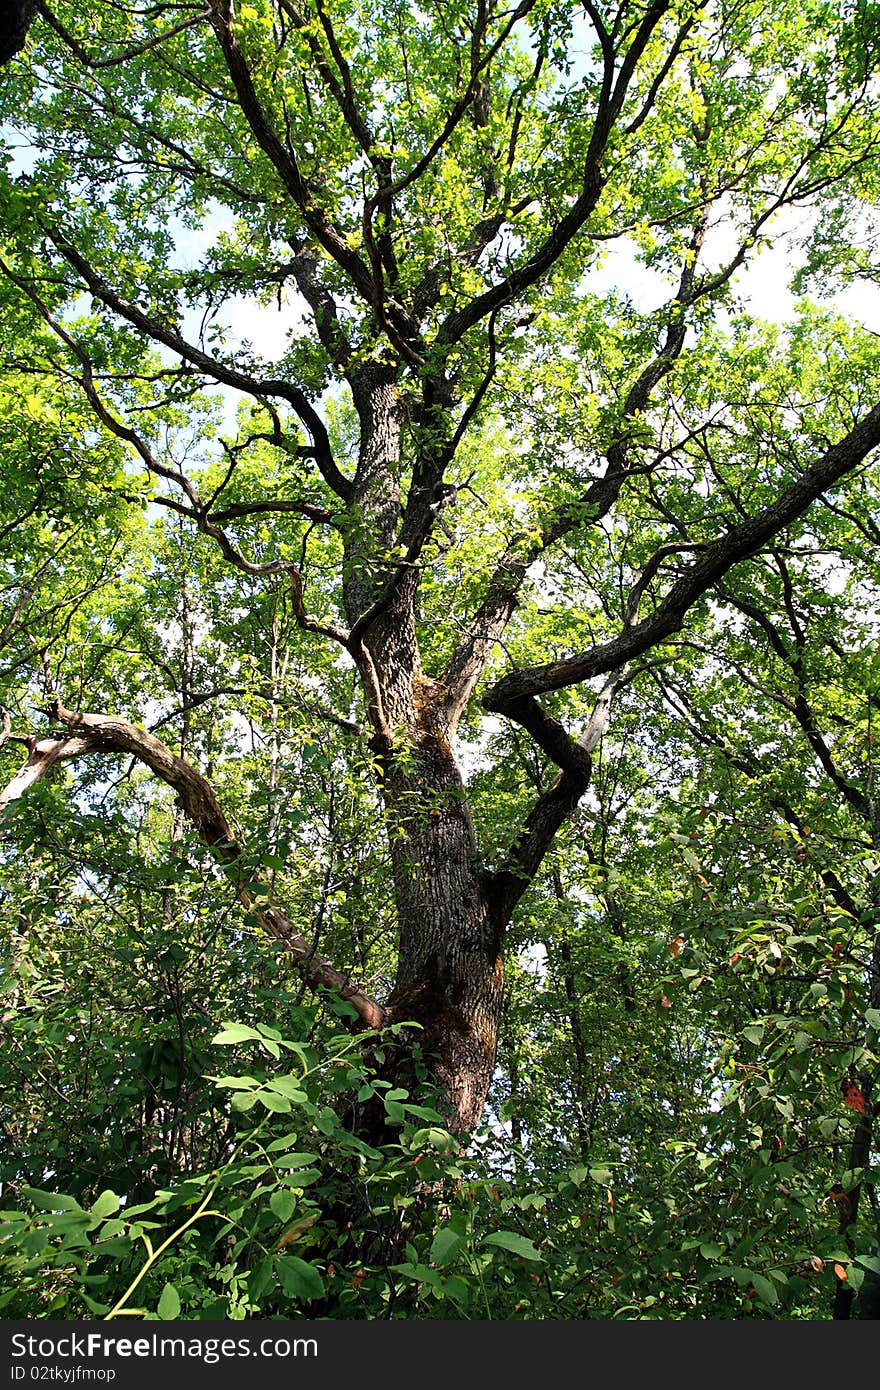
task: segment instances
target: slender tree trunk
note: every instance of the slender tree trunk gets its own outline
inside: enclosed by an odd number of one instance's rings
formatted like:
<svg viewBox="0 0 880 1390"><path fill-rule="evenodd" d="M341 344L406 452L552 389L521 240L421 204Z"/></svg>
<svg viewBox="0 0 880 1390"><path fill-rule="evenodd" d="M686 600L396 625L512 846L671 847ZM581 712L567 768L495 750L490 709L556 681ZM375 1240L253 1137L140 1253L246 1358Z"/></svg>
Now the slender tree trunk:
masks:
<svg viewBox="0 0 880 1390"><path fill-rule="evenodd" d="M873 1098L874 1078L866 1069L858 1076L858 1083L863 1099L864 1109L860 1114L851 1142L848 1160L848 1171L864 1171L869 1167L874 1140L874 1119L876 1104ZM874 1010L880 1009L880 880L875 878L871 894L872 919L874 934L869 968L868 1007ZM863 1183L860 1179L846 1194L841 1209L838 1231L849 1242L856 1225ZM832 1316L834 1320L845 1320L851 1317L855 1294L847 1282L840 1280L836 1285ZM873 848L880 848L880 810L874 797L872 788L869 802ZM876 1046L877 1030L869 1025L866 1035L866 1045L870 1051Z"/></svg>
<svg viewBox="0 0 880 1390"><path fill-rule="evenodd" d="M872 1096L874 1079L867 1070L858 1076L858 1084L863 1098L864 1110L859 1116L851 1142L848 1158L848 1171L864 1171L870 1166L874 1137L874 1120L876 1104ZM861 1179L847 1191L841 1205L838 1232L849 1241L856 1227L863 1184ZM848 1282L840 1280L836 1283L832 1316L834 1320L845 1320L851 1317L855 1295ZM869 992L869 1008L880 1009L880 930L876 931L870 964L871 980ZM869 1027L867 1041L870 1048L875 1039L877 1031ZM874 892L875 898L880 897L880 884Z"/></svg>

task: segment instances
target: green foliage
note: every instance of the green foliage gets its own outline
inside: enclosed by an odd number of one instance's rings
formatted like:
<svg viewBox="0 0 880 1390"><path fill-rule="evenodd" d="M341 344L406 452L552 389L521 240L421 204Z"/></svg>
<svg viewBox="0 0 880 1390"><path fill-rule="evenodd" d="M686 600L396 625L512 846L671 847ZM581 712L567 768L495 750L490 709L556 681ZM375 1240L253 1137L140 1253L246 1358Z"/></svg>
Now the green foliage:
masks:
<svg viewBox="0 0 880 1390"><path fill-rule="evenodd" d="M314 1316L337 1306L348 1316L478 1316L516 1302L532 1285L528 1269L543 1260L530 1237L515 1229L496 1229L497 1190L477 1178L435 1109L410 1103L407 1092L382 1080L369 1063L370 1040L332 1032L323 1037L320 1057L313 1044L282 1037L274 1027L231 1024L213 1038L215 1046L251 1045L251 1073L215 1077L215 1113L231 1127L230 1152L217 1170L184 1178L137 1205L108 1189L85 1208L75 1196L22 1187L23 1209L2 1212L0 1247L3 1316L138 1316L149 1319ZM377 1148L366 1143L339 1116L339 1102L346 1096L350 1105L373 1096L381 1098L388 1116L389 1140ZM314 1010L299 1010L291 1019L307 1038L314 1030ZM276 1069L291 1059L297 1064L293 1073ZM500 1205L516 1215L517 1202Z"/></svg>
<svg viewBox="0 0 880 1390"><path fill-rule="evenodd" d="M250 1068L213 1077L212 1122L227 1125L229 1142L224 1159L213 1171L180 1177L139 1203L107 1189L93 1198L20 1187L21 1208L3 1211L0 1227L0 1280L4 1316L188 1318L313 1317L549 1318L815 1316L835 1277L846 1277L854 1290L878 1263L868 1242L855 1252L826 1228L821 1165L809 1177L797 1155L846 1122L839 1106L830 1131L828 1107L795 1115L786 1088L804 1109L803 1076L791 1076L791 1061L804 1054L805 1021L785 1014L745 1030L740 1046L753 1056L771 1022L782 1040L764 1069L749 1061L699 1119L699 1135L688 1139L678 1116L677 1137L605 1140L606 1164L544 1166L543 1181L499 1132L483 1132L465 1155L434 1112L378 1076L369 1037L324 1031L317 1046L314 1008L290 1014L298 1036L284 1038L275 1026L228 1024L211 1040ZM352 1128L358 1104L379 1096L389 1125L386 1143L368 1145Z"/></svg>

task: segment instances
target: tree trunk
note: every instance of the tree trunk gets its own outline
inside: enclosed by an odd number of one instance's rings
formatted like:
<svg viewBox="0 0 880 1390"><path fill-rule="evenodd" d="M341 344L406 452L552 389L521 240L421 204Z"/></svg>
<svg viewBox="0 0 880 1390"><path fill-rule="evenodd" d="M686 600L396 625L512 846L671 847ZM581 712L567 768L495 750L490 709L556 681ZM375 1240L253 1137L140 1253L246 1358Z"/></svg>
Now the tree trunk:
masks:
<svg viewBox="0 0 880 1390"><path fill-rule="evenodd" d="M482 867L462 776L446 728L437 713L436 689L422 674L415 634L412 582L404 578L371 643L384 728L376 742L377 764L386 815L398 924L398 954L395 983L386 1005L390 1020L419 1023L421 1050L430 1055L429 1068L447 1107L449 1127L456 1133L471 1132L480 1121L493 1071L502 999L503 971L500 951L504 922L492 908L491 880ZM412 1056L397 1052L392 1080L407 1087L412 1081Z"/></svg>
<svg viewBox="0 0 880 1390"><path fill-rule="evenodd" d="M874 1123L876 1104L873 1097L874 1077L866 1069L857 1078L864 1108L860 1114L851 1142L848 1157L848 1171L868 1174L874 1143ZM872 890L872 918L874 933L870 964L870 982L868 992L868 1008L875 1010L880 1009L880 904L880 881L875 880ZM854 1251L852 1237L855 1232L864 1179L860 1178L842 1197L838 1231ZM850 1284L839 1279L835 1287L832 1317L835 1321L851 1318L855 1296ZM880 826L875 806L871 803L872 839L875 849L880 845ZM869 1026L866 1032L865 1044L869 1051L876 1047L877 1030ZM873 1304L877 1297L876 1288L872 1283L866 1293Z"/></svg>
<svg viewBox="0 0 880 1390"><path fill-rule="evenodd" d="M386 1006L390 1020L420 1024L419 1041L453 1133L470 1133L480 1121L493 1072L502 998L501 927L490 911L489 880L481 865L461 773L450 740L455 735L441 709L441 689L423 675L416 629L418 570L392 550L400 536L401 506L398 478L403 414L393 371L372 362L350 377L361 435L346 558L345 602L349 624L362 628L354 653L363 681L387 823L399 932L396 980ZM388 1049L387 1077L410 1090L414 1079L412 1049L408 1046ZM429 455L418 462L413 474L430 478L438 469Z"/></svg>
<svg viewBox="0 0 880 1390"><path fill-rule="evenodd" d="M0 0L0 65L9 62L24 46L28 30L36 9L35 0Z"/></svg>
<svg viewBox="0 0 880 1390"><path fill-rule="evenodd" d="M449 1126L457 1133L471 1132L481 1119L494 1067L503 985L500 924L493 919L487 878L481 867L462 780L452 749L441 733L421 726L406 748L385 759L384 782L399 925L399 950L396 980L387 1006L392 1019L418 1022L424 1030L419 1039L422 1048L434 1057L432 1072L449 1108Z"/></svg>

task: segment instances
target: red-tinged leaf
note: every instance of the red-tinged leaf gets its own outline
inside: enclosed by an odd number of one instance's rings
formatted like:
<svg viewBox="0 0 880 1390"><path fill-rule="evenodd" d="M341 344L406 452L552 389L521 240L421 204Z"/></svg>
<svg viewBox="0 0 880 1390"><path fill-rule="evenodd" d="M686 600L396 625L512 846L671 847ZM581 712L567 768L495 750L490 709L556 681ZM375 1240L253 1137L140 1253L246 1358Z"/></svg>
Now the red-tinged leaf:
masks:
<svg viewBox="0 0 880 1390"><path fill-rule="evenodd" d="M851 1205L850 1200L840 1183L834 1183L829 1190L825 1200L825 1205L835 1204L840 1214L841 1219L849 1217L851 1210Z"/></svg>
<svg viewBox="0 0 880 1390"><path fill-rule="evenodd" d="M742 953L736 951L730 958L729 964L733 965L739 961L742 957Z"/></svg>
<svg viewBox="0 0 880 1390"><path fill-rule="evenodd" d="M834 1267L834 1271L837 1277L841 1282L846 1281L848 1276L846 1268L839 1263L835 1263Z"/></svg>
<svg viewBox="0 0 880 1390"><path fill-rule="evenodd" d="M680 954L685 944L685 937L681 934L674 937L669 944L669 952L675 957Z"/></svg>
<svg viewBox="0 0 880 1390"><path fill-rule="evenodd" d="M865 1113L866 1109L866 1100L860 1088L853 1082L845 1083L844 1094L845 1103L850 1107L861 1113Z"/></svg>

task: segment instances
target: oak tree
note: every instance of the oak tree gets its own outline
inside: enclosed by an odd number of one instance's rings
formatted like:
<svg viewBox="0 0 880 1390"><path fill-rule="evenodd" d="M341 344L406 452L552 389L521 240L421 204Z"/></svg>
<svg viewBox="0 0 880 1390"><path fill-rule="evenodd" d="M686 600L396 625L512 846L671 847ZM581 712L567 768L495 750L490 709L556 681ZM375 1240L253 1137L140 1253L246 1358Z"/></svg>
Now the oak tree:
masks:
<svg viewBox="0 0 880 1390"><path fill-rule="evenodd" d="M738 279L785 228L801 290L872 272L858 248L876 191L878 16L872 5L702 3L698 0L338 3L334 0L187 1L170 6L40 4L25 47L2 71L4 362L12 428L7 442L9 576L2 618L7 741L28 755L2 794L9 805L58 766L132 759L175 792L179 815L209 849L244 912L305 979L351 1005L359 1028L414 1021L456 1133L478 1126L496 1069L511 928L526 894L578 905L578 879L558 865L576 814L593 870L608 870L610 793L595 769L617 708L645 727L639 766L651 767L651 724L678 714L691 759L719 755L763 778L762 753L734 748L705 702L712 661L742 676L747 702L776 701L876 846L875 791L838 765L811 699L802 613L818 579L789 555L812 537L817 507L860 521L859 491L880 438L874 338L818 309L771 333L741 297ZM391 978L364 980L364 941L339 936L331 959L286 903L284 877L313 831L302 818L279 833L300 753L284 723L291 705L338 742L338 765L365 782L381 811L388 865L360 874L351 842L335 844L346 893L384 921L393 902ZM166 670L168 704L113 665L126 630L142 652L169 638L167 609L139 558L140 613L130 588L102 614L93 586L171 521L185 539L180 563L193 592L184 683ZM187 731L194 710L261 720L266 756L249 764L243 729L227 728L223 756ZM252 790L264 778L274 814L237 825L236 759ZM412 1085L412 1059L389 1049L389 1080ZM569 955L558 958L572 1020L579 991ZM249 654L242 633L259 618L271 638ZM246 336L233 330L244 304L264 306ZM579 1111L586 1134L587 1055L581 1048ZM779 797L778 814L796 826L799 810ZM210 662L192 657L221 630ZM621 909L606 883L607 921ZM827 636L826 660L845 659Z"/></svg>

